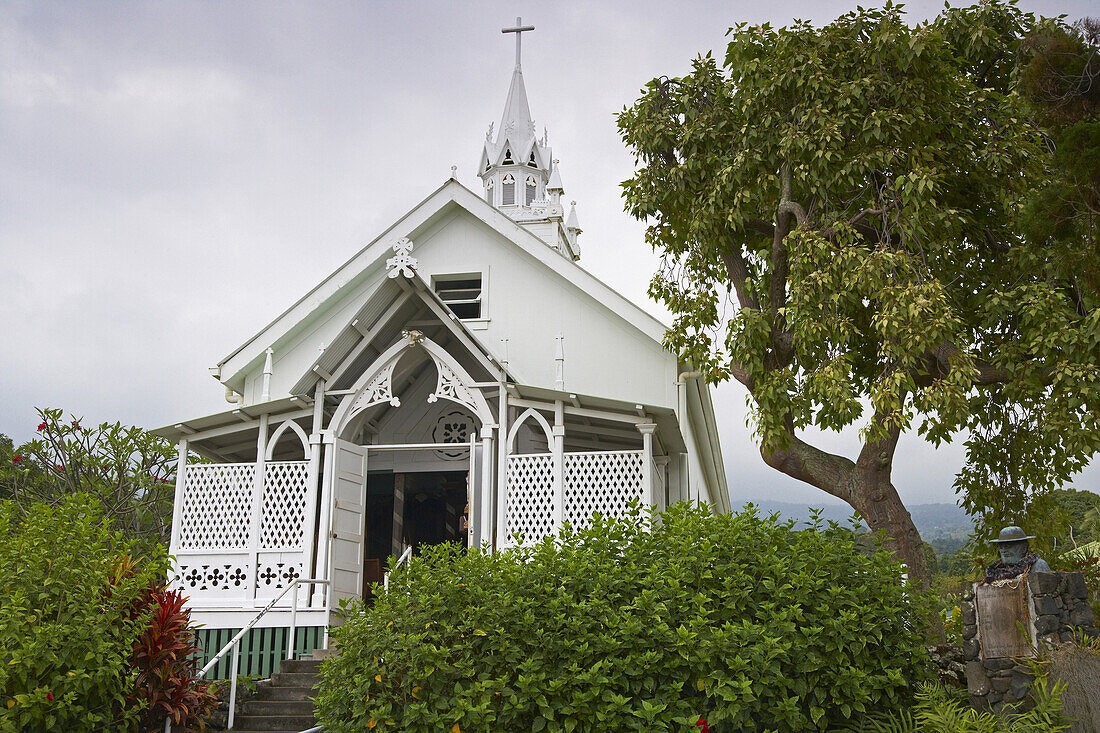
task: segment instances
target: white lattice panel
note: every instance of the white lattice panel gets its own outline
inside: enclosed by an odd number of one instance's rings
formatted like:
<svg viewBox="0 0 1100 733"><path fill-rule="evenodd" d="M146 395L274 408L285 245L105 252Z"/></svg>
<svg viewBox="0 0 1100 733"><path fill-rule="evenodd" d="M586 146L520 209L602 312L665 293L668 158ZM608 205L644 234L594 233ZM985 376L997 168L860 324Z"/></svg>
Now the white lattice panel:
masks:
<svg viewBox="0 0 1100 733"><path fill-rule="evenodd" d="M241 464L211 464L189 465L185 469L184 494L178 524L178 550L229 549L243 549L248 546L253 507L252 495L255 472L255 463Z"/></svg>
<svg viewBox="0 0 1100 733"><path fill-rule="evenodd" d="M564 520L576 528L589 526L593 513L598 512L604 516L617 517L625 515L628 503L633 499L644 500L645 494L644 487L643 455L641 451L566 453L564 457Z"/></svg>
<svg viewBox="0 0 1100 733"><path fill-rule="evenodd" d="M521 533L525 544L533 543L554 531L553 468L553 456L549 454L523 454L510 456L508 460L507 485L506 534L509 539L516 533Z"/></svg>
<svg viewBox="0 0 1100 733"><path fill-rule="evenodd" d="M287 461L283 462L270 462L265 464L265 478L261 510L260 549L300 549L303 543L304 531L304 517L306 504L308 461Z"/></svg>

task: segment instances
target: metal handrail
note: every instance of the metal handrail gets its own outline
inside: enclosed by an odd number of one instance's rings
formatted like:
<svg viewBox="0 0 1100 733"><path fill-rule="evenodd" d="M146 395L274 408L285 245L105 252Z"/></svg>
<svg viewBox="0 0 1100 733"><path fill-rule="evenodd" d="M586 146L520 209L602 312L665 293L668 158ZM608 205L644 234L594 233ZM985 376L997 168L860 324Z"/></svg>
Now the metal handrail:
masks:
<svg viewBox="0 0 1100 733"><path fill-rule="evenodd" d="M401 564L411 563L411 559L413 548L412 544L406 547L406 548L395 564L393 568L385 573L383 580L383 587L385 591L388 591L389 581L390 575L403 565Z"/></svg>
<svg viewBox="0 0 1100 733"><path fill-rule="evenodd" d="M298 594L298 585L303 584L330 585L330 580L314 579L294 579L286 588L251 619L246 626L231 639L197 674L198 679L203 678L229 651L233 650L233 658L231 664L231 682L227 728L231 730L234 726L235 706L237 687L237 673L240 651L239 643L247 633L266 614L289 592L293 589L289 639L289 653L293 659L296 636L296 618ZM165 733L171 733L171 717L166 717L164 729ZM327 632L322 647L327 649Z"/></svg>

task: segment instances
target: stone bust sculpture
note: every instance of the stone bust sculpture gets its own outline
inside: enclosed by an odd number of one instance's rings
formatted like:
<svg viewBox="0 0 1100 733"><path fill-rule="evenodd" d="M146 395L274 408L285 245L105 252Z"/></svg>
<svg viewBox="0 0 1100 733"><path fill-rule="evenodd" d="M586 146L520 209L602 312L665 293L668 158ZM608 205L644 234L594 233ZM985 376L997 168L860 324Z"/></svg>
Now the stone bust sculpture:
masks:
<svg viewBox="0 0 1100 733"><path fill-rule="evenodd" d="M1030 552L1029 541L1035 536L1028 536L1023 529L1017 526L1011 526L1001 529L998 539L991 541L998 546L1000 558L986 569L985 583L1015 578L1027 572L1051 572L1049 565L1035 553Z"/></svg>

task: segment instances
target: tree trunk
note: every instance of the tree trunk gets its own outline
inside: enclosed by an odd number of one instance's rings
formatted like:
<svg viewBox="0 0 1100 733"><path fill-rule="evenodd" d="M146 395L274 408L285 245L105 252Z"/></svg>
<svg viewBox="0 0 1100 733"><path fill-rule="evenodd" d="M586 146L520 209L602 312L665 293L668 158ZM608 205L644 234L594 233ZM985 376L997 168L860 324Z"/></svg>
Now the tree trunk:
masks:
<svg viewBox="0 0 1100 733"><path fill-rule="evenodd" d="M883 531L887 537L886 547L893 552L896 558L907 565L910 580L918 586L926 588L931 580L923 549L923 543L909 512L902 502L895 488L888 478L877 482L861 481L858 472L852 484L850 505L864 517L872 531Z"/></svg>
<svg viewBox="0 0 1100 733"><path fill-rule="evenodd" d="M768 465L791 477L814 486L846 502L863 517L872 531L884 531L888 539L886 545L898 561L906 564L910 580L919 587L927 587L930 581L929 570L925 562L921 537L890 479L892 460L899 432L891 429L883 439L866 443L857 462L819 449L790 434L786 448L771 450L761 447L761 454Z"/></svg>

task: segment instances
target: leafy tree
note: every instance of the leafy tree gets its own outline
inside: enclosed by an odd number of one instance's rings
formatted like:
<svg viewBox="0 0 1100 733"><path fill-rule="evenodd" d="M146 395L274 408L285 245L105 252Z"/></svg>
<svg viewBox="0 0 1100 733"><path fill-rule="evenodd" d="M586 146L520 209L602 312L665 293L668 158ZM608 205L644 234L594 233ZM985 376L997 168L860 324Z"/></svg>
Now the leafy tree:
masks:
<svg viewBox="0 0 1100 733"><path fill-rule="evenodd" d="M1043 513L1045 492L1084 466L1100 445L1100 314L1092 293L1073 298L1060 268L1019 234L1022 203L1051 176L1050 158L1016 88L1031 33L1056 23L1038 20L1007 3L992 0L969 9L947 9L934 20L909 28L898 5L849 13L819 29L801 21L785 28L740 25L732 29L723 67L707 54L682 79L655 78L619 117L619 132L636 157L636 174L622 185L629 212L648 223L647 240L664 258L649 291L675 314L665 343L714 382L735 378L746 387L766 464L846 501L876 530L884 530L916 579L927 581L919 535L892 482L892 463L900 434L912 428L935 445L967 432L967 464L955 480L962 504L977 520L979 536ZM799 436L810 425L836 430L860 423L862 447L854 459L824 451Z"/></svg>
<svg viewBox="0 0 1100 733"><path fill-rule="evenodd" d="M79 492L95 498L112 527L138 543L140 551L149 552L158 544L168 544L173 506L173 489L177 458L176 446L140 428L125 426L117 422L84 428L80 419L73 416L66 422L60 409L39 410L38 438L13 448L10 439L0 442L0 497L12 499L22 512L28 513L40 502L56 504Z"/></svg>
<svg viewBox="0 0 1100 733"><path fill-rule="evenodd" d="M1067 489L1055 489L1050 494L1067 529L1060 536L1060 547L1065 549L1100 538L1100 495L1090 491Z"/></svg>

